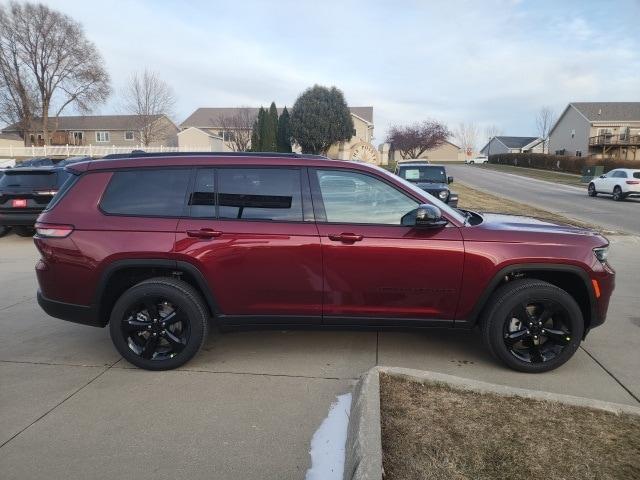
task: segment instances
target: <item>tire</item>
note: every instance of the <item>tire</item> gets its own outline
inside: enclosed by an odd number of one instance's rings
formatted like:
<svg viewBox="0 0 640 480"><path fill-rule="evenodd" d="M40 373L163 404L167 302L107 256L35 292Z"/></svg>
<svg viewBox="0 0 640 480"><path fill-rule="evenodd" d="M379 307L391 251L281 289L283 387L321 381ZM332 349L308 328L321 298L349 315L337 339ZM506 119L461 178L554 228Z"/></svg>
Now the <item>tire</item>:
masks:
<svg viewBox="0 0 640 480"><path fill-rule="evenodd" d="M529 373L539 373L549 371L559 367L571 358L579 346L584 332L584 322L581 310L575 300L565 291L547 282L534 279L522 279L509 282L498 289L489 300L481 318L483 341L492 355L514 370ZM544 314L547 310L554 313L544 320ZM540 305L545 305L541 316L536 317L540 311ZM513 342L512 347L507 346L507 342ZM530 305L522 310L522 305ZM517 317L524 318L521 322Z"/></svg>
<svg viewBox="0 0 640 480"><path fill-rule="evenodd" d="M35 229L31 227L28 227L21 226L17 227L14 227L14 231L18 236L23 237L33 237L35 234Z"/></svg>
<svg viewBox="0 0 640 480"><path fill-rule="evenodd" d="M590 183L588 186L588 196L592 197L596 197L597 196L597 192L595 188L595 184L594 183Z"/></svg>
<svg viewBox="0 0 640 480"><path fill-rule="evenodd" d="M207 338L209 327L208 322L209 316L207 308L198 292L189 284L176 278L158 277L146 280L135 285L124 292L116 302L110 315L110 335L115 347L124 358L137 367L149 370L167 370L176 368L188 362L200 349ZM169 319L166 327L164 319Z"/></svg>
<svg viewBox="0 0 640 480"><path fill-rule="evenodd" d="M5 236L11 231L11 227L0 225L0 238L1 238Z"/></svg>
<svg viewBox="0 0 640 480"><path fill-rule="evenodd" d="M470 162L469 160L469 164L473 165L475 163L472 159Z"/></svg>
<svg viewBox="0 0 640 480"><path fill-rule="evenodd" d="M613 192L612 199L615 201L622 201L624 198L624 194L623 194L621 189L620 186L615 186L613 190Z"/></svg>

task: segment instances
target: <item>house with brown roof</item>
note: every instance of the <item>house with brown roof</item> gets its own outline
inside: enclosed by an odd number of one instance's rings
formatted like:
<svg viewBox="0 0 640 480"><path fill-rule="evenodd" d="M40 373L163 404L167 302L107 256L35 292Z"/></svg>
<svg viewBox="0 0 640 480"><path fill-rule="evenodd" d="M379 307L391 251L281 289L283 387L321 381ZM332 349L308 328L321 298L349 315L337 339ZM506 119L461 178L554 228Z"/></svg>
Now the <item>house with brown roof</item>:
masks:
<svg viewBox="0 0 640 480"><path fill-rule="evenodd" d="M223 139L224 150L230 151L234 149L234 139L236 135L250 135L253 122L257 117L259 109L251 107L223 108L197 108L180 126L180 132L178 138L180 148L203 149L209 150L212 142L216 142L212 137ZM373 106L349 107L354 125L353 136L350 141L337 143L331 146L327 154L331 158L350 160L359 160L377 164L381 162L378 152L371 144L374 126L373 119ZM283 109L278 107L278 116L282 113Z"/></svg>
<svg viewBox="0 0 640 480"><path fill-rule="evenodd" d="M640 102L571 102L564 110L550 131L549 140L549 152L561 155L592 156L596 158L608 158L640 160Z"/></svg>
<svg viewBox="0 0 640 480"><path fill-rule="evenodd" d="M146 144L150 146L177 146L177 139L178 127L165 115L151 115L147 121L136 115L88 115L84 116L63 116L49 119L48 125L49 131L49 145L56 146L86 146L90 145L97 146L134 147ZM40 146L44 145L41 120L36 118L32 123L28 137L24 143L28 146ZM22 132L17 123L3 129L1 133L17 135L21 138Z"/></svg>

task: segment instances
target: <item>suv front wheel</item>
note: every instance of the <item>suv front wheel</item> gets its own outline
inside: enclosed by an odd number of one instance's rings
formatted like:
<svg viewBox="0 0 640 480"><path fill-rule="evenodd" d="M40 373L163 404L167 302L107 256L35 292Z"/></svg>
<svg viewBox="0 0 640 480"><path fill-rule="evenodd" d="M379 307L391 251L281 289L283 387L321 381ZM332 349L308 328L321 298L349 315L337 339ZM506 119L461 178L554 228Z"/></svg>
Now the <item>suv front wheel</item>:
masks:
<svg viewBox="0 0 640 480"><path fill-rule="evenodd" d="M521 279L509 282L496 291L490 300L482 319L483 339L492 355L513 369L530 373L544 372L555 369L570 359L579 346L584 332L584 322L581 310L575 300L565 291L547 282L533 279Z"/></svg>
<svg viewBox="0 0 640 480"><path fill-rule="evenodd" d="M110 316L110 334L115 347L124 358L134 365L149 370L167 370L181 366L192 358L203 345L208 333L208 318L207 309L198 293L186 282L172 278L159 277L149 279L139 283L128 289L116 302Z"/></svg>

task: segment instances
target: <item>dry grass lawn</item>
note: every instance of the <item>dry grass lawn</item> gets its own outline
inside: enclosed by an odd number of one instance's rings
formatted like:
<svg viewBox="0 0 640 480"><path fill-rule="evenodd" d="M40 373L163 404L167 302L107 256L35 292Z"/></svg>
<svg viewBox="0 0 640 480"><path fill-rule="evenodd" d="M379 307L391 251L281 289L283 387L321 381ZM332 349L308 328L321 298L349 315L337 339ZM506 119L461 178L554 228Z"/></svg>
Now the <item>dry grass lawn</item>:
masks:
<svg viewBox="0 0 640 480"><path fill-rule="evenodd" d="M586 479L609 480L613 479L628 480L640 478L640 417L624 415L542 401L457 390L441 384L415 382L404 378L380 374L383 464L386 480L538 479L553 480Z"/></svg>
<svg viewBox="0 0 640 480"><path fill-rule="evenodd" d="M576 186L580 186L586 189L586 184L581 182L581 176L574 174L554 171L508 165L496 164L483 164L476 167L480 168L494 170L528 177L536 179Z"/></svg>
<svg viewBox="0 0 640 480"><path fill-rule="evenodd" d="M460 182L455 182L450 189L459 194L459 199L458 206L464 209L468 209L480 212L498 213L529 216L551 221L594 230L609 234L617 233L595 225L591 225L568 217L541 209L532 206L480 191Z"/></svg>

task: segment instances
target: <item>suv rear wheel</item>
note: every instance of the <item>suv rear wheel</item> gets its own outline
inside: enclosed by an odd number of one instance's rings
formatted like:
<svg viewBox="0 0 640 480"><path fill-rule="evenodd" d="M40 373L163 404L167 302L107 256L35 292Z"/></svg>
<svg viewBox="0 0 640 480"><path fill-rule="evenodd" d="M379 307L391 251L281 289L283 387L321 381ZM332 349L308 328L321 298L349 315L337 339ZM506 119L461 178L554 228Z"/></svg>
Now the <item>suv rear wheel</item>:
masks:
<svg viewBox="0 0 640 480"><path fill-rule="evenodd" d="M557 368L571 358L579 346L584 332L584 320L578 304L567 292L547 282L533 279L523 279L512 281L498 289L490 300L482 319L483 339L492 355L513 369L530 373L544 372Z"/></svg>
<svg viewBox="0 0 640 480"><path fill-rule="evenodd" d="M115 347L126 360L138 367L151 370L165 370L179 367L191 359L203 345L208 333L208 317L207 310L199 294L186 282L171 278L160 277L146 280L128 289L116 302L110 316L110 334Z"/></svg>

